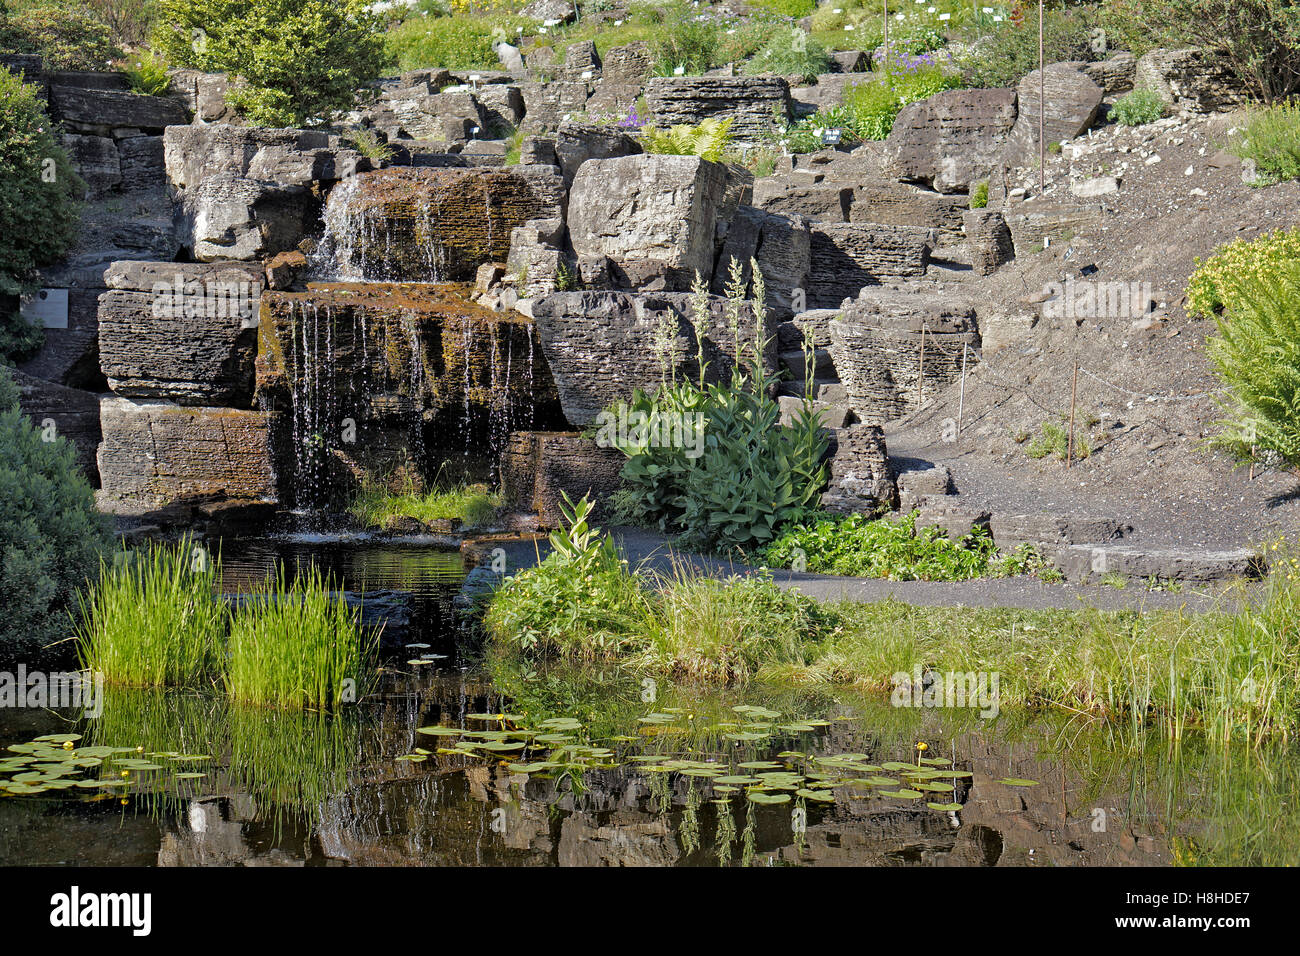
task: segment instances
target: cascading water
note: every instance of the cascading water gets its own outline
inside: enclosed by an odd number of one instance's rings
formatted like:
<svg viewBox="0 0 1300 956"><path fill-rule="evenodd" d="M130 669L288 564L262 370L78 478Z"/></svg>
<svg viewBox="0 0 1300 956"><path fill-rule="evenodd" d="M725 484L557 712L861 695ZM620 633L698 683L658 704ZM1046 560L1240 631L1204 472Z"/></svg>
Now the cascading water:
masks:
<svg viewBox="0 0 1300 956"><path fill-rule="evenodd" d="M541 417L560 421L552 382L543 369L531 321L516 313L495 313L467 300L468 287L446 281L497 257L503 230L508 242L512 193L494 199L494 179L447 176L448 170L386 170L349 177L334 188L325 205L323 234L310 262L315 281L300 293L269 293L271 328L263 332L279 342L266 351L280 361L268 380L281 379L289 437L293 503L310 514L339 508L347 482L438 474L450 466L454 478L497 481L500 455L512 430L536 426L539 405L551 411ZM465 197L449 188L458 182L467 185Z"/></svg>

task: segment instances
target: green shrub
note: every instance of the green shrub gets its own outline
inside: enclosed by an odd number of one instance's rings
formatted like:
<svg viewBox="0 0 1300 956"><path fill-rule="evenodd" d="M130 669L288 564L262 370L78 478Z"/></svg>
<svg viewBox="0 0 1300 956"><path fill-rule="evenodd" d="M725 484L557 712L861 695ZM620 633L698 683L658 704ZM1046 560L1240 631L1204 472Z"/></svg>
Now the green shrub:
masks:
<svg viewBox="0 0 1300 956"><path fill-rule="evenodd" d="M769 73L784 76L796 76L807 82L814 80L818 75L829 71L830 58L823 46L800 29L779 30L758 53L744 64L743 72L751 75Z"/></svg>
<svg viewBox="0 0 1300 956"><path fill-rule="evenodd" d="M816 6L816 0L757 0L752 5L779 16L789 17L793 19L800 19L807 16L813 12Z"/></svg>
<svg viewBox="0 0 1300 956"><path fill-rule="evenodd" d="M972 209L982 209L987 208L989 199L989 183L986 181L982 181L976 184L970 195L969 207Z"/></svg>
<svg viewBox="0 0 1300 956"><path fill-rule="evenodd" d="M906 56L883 68L870 79L846 89L844 100L846 109L851 119L851 132L862 140L882 140L888 137L899 112L908 104L926 99L939 92L959 87L961 82L959 78L946 74L933 63L933 58L927 55L915 57Z"/></svg>
<svg viewBox="0 0 1300 956"><path fill-rule="evenodd" d="M16 52L41 54L45 70L105 70L122 54L114 41L112 30L85 5L74 0L42 0L32 3L0 5L0 48Z"/></svg>
<svg viewBox="0 0 1300 956"><path fill-rule="evenodd" d="M153 28L156 11L155 0L83 0L86 7L101 21L109 27L116 43L131 48L138 47L145 42Z"/></svg>
<svg viewBox="0 0 1300 956"><path fill-rule="evenodd" d="M0 69L0 170L5 170L0 179L0 363L20 359L40 344L42 334L17 317L17 297L35 289L39 269L56 261L75 245L79 227L79 197L85 188L55 137L36 87L22 83L20 77Z"/></svg>
<svg viewBox="0 0 1300 956"><path fill-rule="evenodd" d="M71 634L78 590L95 572L108 539L102 521L95 509L92 490L77 468L75 449L61 437L47 442L48 435L34 427L18 408L18 390L9 372L0 367L0 607L6 609L0 623L0 659L33 662L40 659L44 647Z"/></svg>
<svg viewBox="0 0 1300 956"><path fill-rule="evenodd" d="M1123 126L1136 126L1154 122L1165 114L1166 105L1160 94L1152 89L1141 87L1133 90L1116 101L1109 113L1110 119Z"/></svg>
<svg viewBox="0 0 1300 956"><path fill-rule="evenodd" d="M713 161L721 161L731 148L732 140L731 131L732 119L721 120L709 118L696 125L680 124L665 130L647 126L641 130L641 143L646 152L656 154L697 156Z"/></svg>
<svg viewBox="0 0 1300 956"><path fill-rule="evenodd" d="M1231 152L1244 160L1254 161L1258 175L1255 185L1265 186L1300 178L1300 103L1288 102L1252 113L1244 129L1229 146Z"/></svg>
<svg viewBox="0 0 1300 956"><path fill-rule="evenodd" d="M484 619L488 632L511 647L538 656L587 660L620 655L640 648L653 613L649 599L637 578L630 573L613 542L587 523L593 505L585 498L575 504L565 497L561 503L565 526L549 535L554 551L536 567L522 571L504 583L493 595Z"/></svg>
<svg viewBox="0 0 1300 956"><path fill-rule="evenodd" d="M1300 20L1292 0L1109 0L1099 22L1123 41L1136 46L1135 54L1155 46L1197 46L1217 54L1218 61L1236 76L1254 97L1272 105L1300 90Z"/></svg>
<svg viewBox="0 0 1300 956"><path fill-rule="evenodd" d="M797 566L810 572L901 580L955 581L987 576L996 550L986 531L978 531L958 541L950 540L944 532L934 528L916 529L916 514L912 513L897 520L873 520L861 515L842 517L822 517L790 527L756 556L767 565L786 568Z"/></svg>
<svg viewBox="0 0 1300 956"><path fill-rule="evenodd" d="M1280 229L1252 240L1236 239L1220 248L1206 260L1196 259L1197 269L1190 278L1187 290L1187 312L1207 318L1217 314L1239 298L1243 288L1278 282L1283 274L1300 258L1300 228L1288 231Z"/></svg>
<svg viewBox="0 0 1300 956"><path fill-rule="evenodd" d="M388 56L402 71L438 67L451 70L486 69L499 67L499 61L493 47L493 28L486 21L457 18L432 19L414 18L388 33L384 39Z"/></svg>
<svg viewBox="0 0 1300 956"><path fill-rule="evenodd" d="M357 701L367 689L377 653L377 633L360 625L359 612L351 607L341 591L331 591L329 581L314 567L288 582L282 568L277 579L246 595L231 617L225 684L230 698L241 702L294 709L332 707Z"/></svg>
<svg viewBox="0 0 1300 956"><path fill-rule="evenodd" d="M1217 423L1221 430L1211 441L1243 461L1255 461L1261 454L1275 456L1291 469L1300 471L1300 260L1275 265L1268 274L1236 278L1222 314L1216 318L1218 334L1207 341L1207 353L1231 395L1223 404L1228 417Z"/></svg>
<svg viewBox="0 0 1300 956"><path fill-rule="evenodd" d="M840 131L840 144L851 144L856 140L853 117L845 107L834 107L821 109L815 114L787 127L781 143L790 153L803 154L816 151L826 147L824 135L827 130L836 129Z"/></svg>
<svg viewBox="0 0 1300 956"><path fill-rule="evenodd" d="M959 62L966 86L992 88L1015 86L1027 74L1037 69L1039 62L1039 35L1037 14L1033 13L1023 17L1019 22L1009 21L997 25L997 29L984 34L976 49ZM1093 48L1093 38L1098 22L1097 9L1087 6L1047 10L1044 19L1044 58L1047 63L1096 60L1101 53Z"/></svg>
<svg viewBox="0 0 1300 956"><path fill-rule="evenodd" d="M194 542L185 539L177 545L150 544L143 552L119 552L112 562L101 560L98 577L81 603L81 626L77 637L81 666L102 674L109 683L140 687L192 686L212 680L222 664L228 611L215 593L220 577L219 564Z"/></svg>
<svg viewBox="0 0 1300 956"><path fill-rule="evenodd" d="M128 58L123 65L123 70L133 91L141 94L159 96L167 94L170 88L170 79L166 63L148 51L144 52Z"/></svg>
<svg viewBox="0 0 1300 956"><path fill-rule="evenodd" d="M358 103L359 91L378 77L385 58L381 21L366 11L365 0L159 0L160 27L155 32L154 47L170 64L230 74L242 81L232 85L226 100L256 125L297 127L327 124L339 113L352 109Z"/></svg>
<svg viewBox="0 0 1300 956"><path fill-rule="evenodd" d="M374 130L367 128L356 128L343 136L348 143L362 155L377 165L381 165L394 157L394 151L382 137Z"/></svg>

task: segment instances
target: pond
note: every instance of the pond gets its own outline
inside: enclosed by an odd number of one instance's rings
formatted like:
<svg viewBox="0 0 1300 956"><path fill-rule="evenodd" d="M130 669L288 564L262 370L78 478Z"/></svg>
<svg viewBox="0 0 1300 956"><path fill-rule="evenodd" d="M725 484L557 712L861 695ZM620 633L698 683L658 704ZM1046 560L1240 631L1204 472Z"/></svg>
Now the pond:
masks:
<svg viewBox="0 0 1300 956"><path fill-rule="evenodd" d="M891 708L887 696L825 687L709 690L658 683L635 674L540 670L483 652L452 606L464 571L456 550L425 543L300 538L243 543L223 554L226 590L246 588L283 560L290 568L314 559L356 592L402 597L403 637L387 641L378 685L363 701L335 716L234 706L218 695L105 688L94 717L72 710L0 710L0 784L25 778L0 796L0 863L52 865L699 865L1081 866L1224 862L1294 862L1300 759L1287 748L1227 755L1189 743L1179 747L1065 713L1008 712L986 721L976 711Z"/></svg>

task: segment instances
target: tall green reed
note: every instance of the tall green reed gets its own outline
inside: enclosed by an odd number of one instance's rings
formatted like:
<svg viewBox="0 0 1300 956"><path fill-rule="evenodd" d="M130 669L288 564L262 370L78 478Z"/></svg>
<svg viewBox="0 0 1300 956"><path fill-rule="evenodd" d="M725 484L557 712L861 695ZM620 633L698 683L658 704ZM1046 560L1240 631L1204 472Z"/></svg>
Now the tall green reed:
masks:
<svg viewBox="0 0 1300 956"><path fill-rule="evenodd" d="M215 593L221 563L188 538L176 545L152 544L140 551L120 552L112 563L101 561L99 575L86 594L79 598L80 619L77 637L78 651L83 667L102 673L106 682L141 687L192 685L209 679L218 670L228 611Z"/></svg>

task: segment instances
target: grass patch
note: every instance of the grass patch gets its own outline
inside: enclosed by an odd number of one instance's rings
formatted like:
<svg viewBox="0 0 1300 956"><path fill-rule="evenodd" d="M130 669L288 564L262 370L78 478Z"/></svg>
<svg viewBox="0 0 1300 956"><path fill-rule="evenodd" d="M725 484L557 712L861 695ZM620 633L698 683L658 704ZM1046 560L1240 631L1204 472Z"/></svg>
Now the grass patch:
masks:
<svg viewBox="0 0 1300 956"><path fill-rule="evenodd" d="M139 687L185 686L209 681L218 668L225 635L227 611L215 594L219 566L200 545L184 540L176 547L151 543L143 552L120 552L115 563L101 562L98 578L80 600L81 622L77 640L82 667L102 674L108 683Z"/></svg>
<svg viewBox="0 0 1300 956"><path fill-rule="evenodd" d="M330 583L315 567L288 582L283 568L275 581L269 582L247 596L232 615L225 682L230 698L244 703L292 708L325 708L358 700L373 669L377 635L362 628L355 612L340 592L330 590Z"/></svg>
<svg viewBox="0 0 1300 956"><path fill-rule="evenodd" d="M1300 178L1300 103L1284 102L1252 113L1244 129L1229 145L1230 152L1242 159L1255 162L1257 174L1256 186L1266 186Z"/></svg>
<svg viewBox="0 0 1300 956"><path fill-rule="evenodd" d="M460 485L421 491L410 488L402 492L393 492L378 483L362 486L347 511L366 528L387 529L401 519L410 518L428 524L438 520L452 519L460 521L462 527L472 528L487 525L492 521L502 503L501 495L489 491L484 484Z"/></svg>
<svg viewBox="0 0 1300 956"><path fill-rule="evenodd" d="M1109 112L1109 118L1120 125L1129 126L1136 126L1155 122L1164 116L1166 105L1161 95L1150 88L1140 87L1119 98Z"/></svg>

